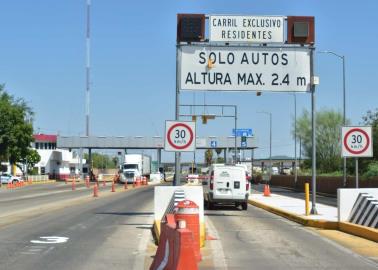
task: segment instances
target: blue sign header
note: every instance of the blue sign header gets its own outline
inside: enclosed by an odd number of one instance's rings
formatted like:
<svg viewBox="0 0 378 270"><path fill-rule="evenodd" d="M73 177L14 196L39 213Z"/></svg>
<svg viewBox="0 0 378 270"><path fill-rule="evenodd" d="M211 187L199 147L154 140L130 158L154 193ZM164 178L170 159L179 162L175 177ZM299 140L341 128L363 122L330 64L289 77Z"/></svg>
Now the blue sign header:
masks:
<svg viewBox="0 0 378 270"><path fill-rule="evenodd" d="M245 136L246 137L251 137L253 136L252 131L252 129L248 128L250 129L236 129L236 136L239 137ZM232 135L235 136L235 129L232 130Z"/></svg>

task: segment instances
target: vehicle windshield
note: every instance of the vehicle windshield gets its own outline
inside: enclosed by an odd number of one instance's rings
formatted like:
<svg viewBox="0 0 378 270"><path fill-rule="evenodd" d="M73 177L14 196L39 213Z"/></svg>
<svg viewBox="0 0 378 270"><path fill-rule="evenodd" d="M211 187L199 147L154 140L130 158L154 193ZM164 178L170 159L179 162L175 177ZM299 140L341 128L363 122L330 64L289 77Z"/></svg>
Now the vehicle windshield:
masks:
<svg viewBox="0 0 378 270"><path fill-rule="evenodd" d="M138 165L136 164L124 164L123 167L124 170L129 169L138 169Z"/></svg>

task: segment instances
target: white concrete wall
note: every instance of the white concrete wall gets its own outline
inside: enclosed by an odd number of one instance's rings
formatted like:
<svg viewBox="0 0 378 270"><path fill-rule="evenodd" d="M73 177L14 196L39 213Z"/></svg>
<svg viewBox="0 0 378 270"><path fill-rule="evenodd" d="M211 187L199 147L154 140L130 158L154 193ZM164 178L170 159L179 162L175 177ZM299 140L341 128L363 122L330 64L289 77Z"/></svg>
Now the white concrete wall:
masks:
<svg viewBox="0 0 378 270"><path fill-rule="evenodd" d="M338 189L338 195L337 193L338 201L338 220L341 221L347 221L349 217L350 213L357 198L360 193L367 193L372 196L378 199L378 188L369 188L351 189L347 188L349 189Z"/></svg>
<svg viewBox="0 0 378 270"><path fill-rule="evenodd" d="M185 191L186 199L193 201L199 206L200 222L204 222L204 207L203 190L202 186L161 186L155 187L154 196L154 215L155 221L160 221L162 218L171 199L173 194L176 189L182 189Z"/></svg>

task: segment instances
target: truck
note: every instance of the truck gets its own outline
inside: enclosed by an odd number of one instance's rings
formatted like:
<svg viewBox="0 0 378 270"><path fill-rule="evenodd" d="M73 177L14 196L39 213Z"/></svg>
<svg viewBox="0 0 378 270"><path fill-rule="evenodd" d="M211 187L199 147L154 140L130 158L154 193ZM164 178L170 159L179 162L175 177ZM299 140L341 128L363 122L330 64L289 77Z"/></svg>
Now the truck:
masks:
<svg viewBox="0 0 378 270"><path fill-rule="evenodd" d="M136 177L146 176L148 179L151 173L151 157L146 155L140 154L126 154L124 160L123 164L121 166L121 174L120 181L124 183L127 181L127 183L132 183Z"/></svg>

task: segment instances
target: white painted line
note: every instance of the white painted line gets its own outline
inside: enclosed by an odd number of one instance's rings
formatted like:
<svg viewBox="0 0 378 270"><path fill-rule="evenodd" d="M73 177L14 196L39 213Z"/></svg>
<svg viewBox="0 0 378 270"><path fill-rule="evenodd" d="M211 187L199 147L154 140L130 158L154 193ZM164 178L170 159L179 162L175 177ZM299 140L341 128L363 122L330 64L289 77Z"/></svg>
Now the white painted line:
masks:
<svg viewBox="0 0 378 270"><path fill-rule="evenodd" d="M38 238L42 239L46 239L44 240L33 240L29 241L32 243L43 244L56 244L63 243L67 242L69 238L68 237L50 236L43 236Z"/></svg>
<svg viewBox="0 0 378 270"><path fill-rule="evenodd" d="M210 244L210 246L212 253L213 263L214 269L228 269L224 253L222 244L217 231L215 227L211 221L210 218L206 217L206 225L208 232L209 235L214 237L214 238L218 240L210 240L206 242Z"/></svg>
<svg viewBox="0 0 378 270"><path fill-rule="evenodd" d="M136 255L135 258L134 264L132 268L133 269L143 269L145 268L144 263L145 265L145 256L148 245L148 242L151 236L151 231L144 228L142 234L138 234L138 238L140 239L138 247L138 249L132 253ZM143 223L149 224L153 224L153 219L152 215L147 217L147 221Z"/></svg>

